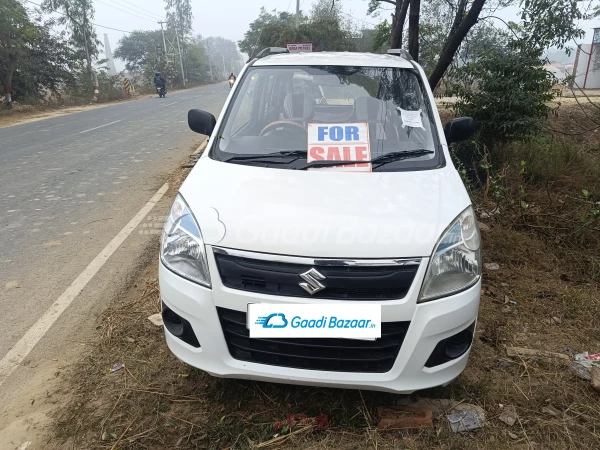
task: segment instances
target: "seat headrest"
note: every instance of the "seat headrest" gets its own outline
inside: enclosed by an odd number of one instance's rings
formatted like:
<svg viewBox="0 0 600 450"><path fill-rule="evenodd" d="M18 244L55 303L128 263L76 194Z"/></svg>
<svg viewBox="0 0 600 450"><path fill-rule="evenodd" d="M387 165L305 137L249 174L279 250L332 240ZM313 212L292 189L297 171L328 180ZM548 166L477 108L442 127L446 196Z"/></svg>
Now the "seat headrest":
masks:
<svg viewBox="0 0 600 450"><path fill-rule="evenodd" d="M306 121L312 118L314 111L314 100L306 94L288 94L284 100L284 114L287 119L299 121Z"/></svg>
<svg viewBox="0 0 600 450"><path fill-rule="evenodd" d="M386 117L386 108L385 104L382 100L371 97L363 97L355 98L354 106L356 119L360 121L373 122L383 122Z"/></svg>

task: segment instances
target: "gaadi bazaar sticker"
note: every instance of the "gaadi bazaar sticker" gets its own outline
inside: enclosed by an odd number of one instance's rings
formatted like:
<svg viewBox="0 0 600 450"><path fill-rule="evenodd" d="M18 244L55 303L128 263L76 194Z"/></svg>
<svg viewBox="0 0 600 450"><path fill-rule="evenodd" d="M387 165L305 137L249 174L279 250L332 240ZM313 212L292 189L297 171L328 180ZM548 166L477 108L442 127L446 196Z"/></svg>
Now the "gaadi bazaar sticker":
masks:
<svg viewBox="0 0 600 450"><path fill-rule="evenodd" d="M349 164L318 168L314 170L332 170L353 171L370 172L372 168L371 162L361 163L359 161L371 161L369 134L369 128L366 122L359 123L308 123L308 143L307 162L320 161L357 161L357 164Z"/></svg>

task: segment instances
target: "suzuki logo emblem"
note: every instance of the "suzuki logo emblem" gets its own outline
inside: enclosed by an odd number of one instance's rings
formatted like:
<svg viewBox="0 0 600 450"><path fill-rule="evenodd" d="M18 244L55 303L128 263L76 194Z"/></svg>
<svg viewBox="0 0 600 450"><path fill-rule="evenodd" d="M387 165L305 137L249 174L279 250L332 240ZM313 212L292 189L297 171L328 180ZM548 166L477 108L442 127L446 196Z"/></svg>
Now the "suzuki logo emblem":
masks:
<svg viewBox="0 0 600 450"><path fill-rule="evenodd" d="M323 280L327 278L314 268L313 268L299 275L305 282L298 284L306 291L312 295L326 288L319 280Z"/></svg>

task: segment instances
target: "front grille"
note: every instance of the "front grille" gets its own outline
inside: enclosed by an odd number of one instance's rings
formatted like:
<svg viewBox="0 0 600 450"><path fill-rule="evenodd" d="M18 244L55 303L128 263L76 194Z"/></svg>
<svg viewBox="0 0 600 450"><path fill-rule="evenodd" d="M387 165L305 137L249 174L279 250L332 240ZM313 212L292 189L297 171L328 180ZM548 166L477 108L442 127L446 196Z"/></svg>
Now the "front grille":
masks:
<svg viewBox="0 0 600 450"><path fill-rule="evenodd" d="M399 352L409 326L411 322L382 322L382 337L373 341L332 338L285 338L251 339L246 324L246 313L222 308L217 308L221 325L230 354L234 359L254 363L301 369L341 372L383 373L391 370Z"/></svg>
<svg viewBox="0 0 600 450"><path fill-rule="evenodd" d="M214 254L223 285L229 288L265 294L309 298L349 300L391 300L405 297L413 281L419 265L361 266L317 266L318 271L326 278L321 282L326 288L311 295L299 285L304 281L299 275L314 267L311 265L261 260L218 253Z"/></svg>

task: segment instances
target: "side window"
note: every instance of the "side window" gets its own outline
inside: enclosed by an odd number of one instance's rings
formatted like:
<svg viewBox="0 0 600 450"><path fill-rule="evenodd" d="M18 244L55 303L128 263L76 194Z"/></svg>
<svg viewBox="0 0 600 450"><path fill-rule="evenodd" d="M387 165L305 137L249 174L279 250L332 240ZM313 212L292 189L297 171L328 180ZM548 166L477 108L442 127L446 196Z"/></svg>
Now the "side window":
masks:
<svg viewBox="0 0 600 450"><path fill-rule="evenodd" d="M238 110L232 125L232 135L236 135L237 131L250 121L252 114L252 108L255 97L259 75L254 73L248 81L248 85L247 89L244 89L244 94L243 98L239 100L239 105Z"/></svg>

